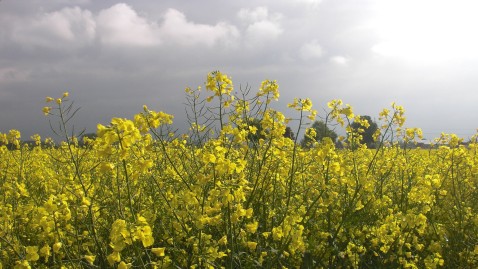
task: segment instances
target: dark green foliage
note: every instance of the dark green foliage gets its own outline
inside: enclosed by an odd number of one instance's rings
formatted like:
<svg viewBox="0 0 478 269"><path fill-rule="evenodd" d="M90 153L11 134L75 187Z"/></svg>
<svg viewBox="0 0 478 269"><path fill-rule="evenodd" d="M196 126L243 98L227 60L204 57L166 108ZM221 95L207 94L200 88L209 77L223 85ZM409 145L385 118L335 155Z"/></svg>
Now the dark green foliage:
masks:
<svg viewBox="0 0 478 269"><path fill-rule="evenodd" d="M316 132L315 141L314 140L309 137L304 135L304 139L301 142L301 143L303 147L307 147L311 145L311 143L316 142L314 141L320 142L321 141L325 138L327 137L331 139L334 144L335 144L338 136L335 132L334 130L330 129L327 125L327 124L322 121L316 121L312 124L311 128L315 129Z"/></svg>
<svg viewBox="0 0 478 269"><path fill-rule="evenodd" d="M258 142L260 138L261 139L265 139L265 135L263 134L262 123L261 125L261 120L257 118L254 118L248 122L248 126L256 127L257 129L257 130L255 134L249 133L247 137L250 142Z"/></svg>
<svg viewBox="0 0 478 269"><path fill-rule="evenodd" d="M287 125L284 135L284 137L291 139L291 140L295 140L295 135L291 128L288 126Z"/></svg>
<svg viewBox="0 0 478 269"><path fill-rule="evenodd" d="M375 146L374 140L373 136L376 131L378 127L377 123L374 122L370 116L366 115L362 116L361 117L360 115L361 119L365 119L369 124L369 128L366 128L361 124L357 122L353 122L350 126L354 131L354 133L358 133L359 129L363 129L363 130L362 134L361 132L362 138L360 142L363 144L366 144L368 148L374 148Z"/></svg>

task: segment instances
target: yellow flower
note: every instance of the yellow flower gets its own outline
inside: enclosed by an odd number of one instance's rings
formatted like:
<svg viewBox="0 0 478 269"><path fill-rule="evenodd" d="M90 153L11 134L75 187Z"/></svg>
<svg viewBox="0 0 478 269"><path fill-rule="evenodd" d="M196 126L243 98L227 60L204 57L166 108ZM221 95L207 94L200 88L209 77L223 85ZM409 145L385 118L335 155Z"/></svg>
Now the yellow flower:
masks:
<svg viewBox="0 0 478 269"><path fill-rule="evenodd" d="M305 111L310 111L312 107L312 103L310 99L309 98L305 98L307 99L301 100L302 105L302 109Z"/></svg>
<svg viewBox="0 0 478 269"><path fill-rule="evenodd" d="M49 115L51 110L51 107L43 107L42 112L43 110L44 115Z"/></svg>
<svg viewBox="0 0 478 269"><path fill-rule="evenodd" d="M249 224L246 224L246 230L251 233L255 233L258 227L258 223L257 221Z"/></svg>
<svg viewBox="0 0 478 269"><path fill-rule="evenodd" d="M49 245L46 245L44 246L39 250L40 256L47 258L51 255L51 249Z"/></svg>
<svg viewBox="0 0 478 269"><path fill-rule="evenodd" d="M31 267L28 261L26 260L22 260L24 261L16 261L16 263L14 267L14 269L30 269Z"/></svg>
<svg viewBox="0 0 478 269"><path fill-rule="evenodd" d="M364 204L363 206L361 199L360 201L359 199L355 207L355 211L362 210L360 209L364 208Z"/></svg>
<svg viewBox="0 0 478 269"><path fill-rule="evenodd" d="M246 243L248 248L252 251L254 251L256 249L257 245L257 243L255 242L250 241Z"/></svg>
<svg viewBox="0 0 478 269"><path fill-rule="evenodd" d="M110 237L111 241L110 245L116 253L117 252L122 251L126 246L127 242L128 244L132 243L131 240L130 234L127 228L126 221L121 219L117 219L112 225L112 228L110 232Z"/></svg>
<svg viewBox="0 0 478 269"><path fill-rule="evenodd" d="M58 242L54 244L53 247L53 251L56 253L58 253L61 247L62 247L62 243L60 242Z"/></svg>
<svg viewBox="0 0 478 269"><path fill-rule="evenodd" d="M152 245L154 243L154 239L152 235L152 231L150 226L149 225L145 225L145 226L138 227L136 234L137 238L140 239L144 247L148 247Z"/></svg>
<svg viewBox="0 0 478 269"><path fill-rule="evenodd" d="M107 257L108 263L111 265L109 266L113 266L116 262L120 262L121 261L121 257L119 252L115 251L114 251L109 255Z"/></svg>
<svg viewBox="0 0 478 269"><path fill-rule="evenodd" d="M346 107L341 109L341 113L347 117L348 118L354 118L355 116L353 112L353 111L352 107L348 104L346 104Z"/></svg>
<svg viewBox="0 0 478 269"><path fill-rule="evenodd" d="M278 85L276 80L273 81L269 80L264 80L261 84L259 91L257 94L257 96L265 96L269 97L269 94L272 94L274 100L278 100L278 99L280 95L278 89L279 86ZM266 103L270 103L270 99L268 98L266 101Z"/></svg>
<svg viewBox="0 0 478 269"><path fill-rule="evenodd" d="M54 100L54 98L50 97L46 97L46 101L45 99L46 103L48 103Z"/></svg>
<svg viewBox="0 0 478 269"><path fill-rule="evenodd" d="M208 74L207 76L206 89L213 92L215 96L228 95L232 92L233 88L232 80L226 75L221 73L220 71L216 71Z"/></svg>
<svg viewBox="0 0 478 269"><path fill-rule="evenodd" d="M27 252L26 259L29 261L37 261L39 259L38 250L38 246L27 246L26 249L26 254Z"/></svg>
<svg viewBox="0 0 478 269"><path fill-rule="evenodd" d="M272 235L274 240L278 241L279 240L284 236L283 231L281 227L274 227L272 230Z"/></svg>
<svg viewBox="0 0 478 269"><path fill-rule="evenodd" d="M57 98L56 101L56 102L59 106L62 102L62 99L61 98Z"/></svg>
<svg viewBox="0 0 478 269"><path fill-rule="evenodd" d="M250 208L246 210L246 215L245 213L246 218L251 218L253 213L253 208Z"/></svg>
<svg viewBox="0 0 478 269"><path fill-rule="evenodd" d="M227 243L227 236L225 235L220 239L219 239L217 243L219 244L217 245L226 245Z"/></svg>
<svg viewBox="0 0 478 269"><path fill-rule="evenodd" d="M208 163L216 163L216 156L213 154L207 154L205 157L205 162Z"/></svg>
<svg viewBox="0 0 478 269"><path fill-rule="evenodd" d="M159 257L161 257L165 256L165 249L164 247L162 248L153 248L152 247L151 252L154 254Z"/></svg>
<svg viewBox="0 0 478 269"><path fill-rule="evenodd" d="M92 265L94 263L96 256L92 255L85 255L84 257L87 262Z"/></svg>
<svg viewBox="0 0 478 269"><path fill-rule="evenodd" d="M82 199L81 204L85 206L90 206L91 204L90 199L86 197L82 197Z"/></svg>
<svg viewBox="0 0 478 269"><path fill-rule="evenodd" d="M127 269L131 267L132 266L131 264L127 264L123 261L121 261L118 265L118 267L116 268L121 269Z"/></svg>
<svg viewBox="0 0 478 269"><path fill-rule="evenodd" d="M69 92L64 92L62 98L65 98L69 96Z"/></svg>
<svg viewBox="0 0 478 269"><path fill-rule="evenodd" d="M103 172L111 172L113 171L115 167L113 163L105 162L106 163L101 163L99 166L100 171Z"/></svg>

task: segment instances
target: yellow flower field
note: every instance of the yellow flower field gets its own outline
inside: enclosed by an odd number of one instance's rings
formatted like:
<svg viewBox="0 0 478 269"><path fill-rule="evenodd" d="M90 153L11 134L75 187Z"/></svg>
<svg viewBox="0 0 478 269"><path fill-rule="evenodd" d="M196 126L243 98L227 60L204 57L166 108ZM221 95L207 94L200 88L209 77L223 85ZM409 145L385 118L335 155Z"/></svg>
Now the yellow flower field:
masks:
<svg viewBox="0 0 478 269"><path fill-rule="evenodd" d="M186 89L190 133L182 136L171 131L172 115L146 108L132 119L114 118L109 125L98 125L96 139L73 137L70 129L76 110L66 93L60 98L48 98L43 112L60 127L54 131L63 139L60 145L34 135L35 145L22 144L20 132L12 130L0 137L0 268L478 268L478 160L476 138L466 148L456 135L442 135L432 150L405 148L398 141L412 143L420 139L421 129L405 127L404 109L395 104L379 113L379 129L375 136L378 148L370 149L360 143L360 134L347 127L351 122L360 120L351 107L338 100L331 101L323 115L313 110L310 99L296 99L289 106L297 118L289 119L269 106L280 97L276 81L264 81L257 93L237 90L228 76L219 72L208 73L205 89ZM347 133L344 149L337 149L331 140L325 139L306 148L299 146L299 141L284 137L286 126L294 120L304 132L313 137L314 129L305 129L317 116L326 119L327 123L345 126ZM260 128L251 124L254 119L259 119Z"/></svg>

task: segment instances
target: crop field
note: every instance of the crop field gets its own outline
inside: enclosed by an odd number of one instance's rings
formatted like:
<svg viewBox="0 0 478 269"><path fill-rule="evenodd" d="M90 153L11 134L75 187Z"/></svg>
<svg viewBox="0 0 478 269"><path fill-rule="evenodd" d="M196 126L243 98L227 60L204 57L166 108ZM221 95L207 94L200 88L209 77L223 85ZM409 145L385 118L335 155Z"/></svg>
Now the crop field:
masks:
<svg viewBox="0 0 478 269"><path fill-rule="evenodd" d="M99 124L94 138L70 133L76 110L66 93L60 98L48 98L44 111L62 142L58 143L34 135L32 144L22 144L19 131L11 130L0 137L0 268L478 268L478 159L476 137L466 147L456 135L442 134L430 150L408 147L421 139L421 129L405 127L404 108L395 104L380 113L374 148L367 148L361 141L361 129L353 130L347 126L361 120L350 106L334 99L321 114L314 110L310 99L295 99L289 106L295 118L290 119L270 107L280 97L276 81L264 81L257 93L235 90L228 76L219 72L208 73L205 89L186 89L186 101L190 129L188 134L176 134L171 127L174 116L146 108L131 119L113 118L108 126ZM292 121L308 136L315 137L315 130L307 127L315 118L321 118L330 126L344 127L347 135L339 140L344 147L338 148L328 137L303 147L297 138L283 136Z"/></svg>

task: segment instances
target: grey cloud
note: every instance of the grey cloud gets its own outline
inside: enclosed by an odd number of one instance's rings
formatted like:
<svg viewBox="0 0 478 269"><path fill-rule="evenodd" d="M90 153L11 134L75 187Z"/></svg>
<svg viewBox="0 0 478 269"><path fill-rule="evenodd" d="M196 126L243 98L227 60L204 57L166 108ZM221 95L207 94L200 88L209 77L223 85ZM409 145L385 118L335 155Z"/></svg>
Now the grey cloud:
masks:
<svg viewBox="0 0 478 269"><path fill-rule="evenodd" d="M323 48L321 46L316 39L313 40L302 45L299 52L300 57L305 60L314 60L323 56L324 52Z"/></svg>
<svg viewBox="0 0 478 269"><path fill-rule="evenodd" d="M140 16L129 5L121 3L99 12L97 19L99 31L99 38L103 44L111 46L136 46L140 47L147 46L155 46L160 44L161 40L158 34L158 26L154 23L150 23L147 19Z"/></svg>
<svg viewBox="0 0 478 269"><path fill-rule="evenodd" d="M164 20L160 29L161 36L163 36L166 42L187 46L204 45L209 46L213 46L219 43L221 43L232 46L239 37L239 32L236 27L225 22L220 22L214 25L198 24L187 20L185 14L177 10L169 8L164 16Z"/></svg>
<svg viewBox="0 0 478 269"><path fill-rule="evenodd" d="M375 0L362 1L306 0L287 1L283 0L239 1L220 3L208 0L198 2L165 0L161 1L70 1L64 0L48 1L32 0L30 6L23 1L2 0L0 4L0 24L9 26L0 29L0 133L12 128L20 129L26 137L34 133L49 134L48 121L41 112L45 96L55 97L68 90L77 104L82 107L75 122L78 130L86 126L88 131L94 131L97 122L108 123L112 116L129 117L141 110L142 105L174 114L177 126L184 126L183 88L203 85L207 72L218 69L232 76L236 87L249 85L256 91L262 79L278 79L282 98L274 106L286 112L288 103L295 97L311 97L319 112L330 99L340 98L355 107L356 113L374 116L393 101L405 107L410 125L424 128L427 137L436 136L439 130L460 132L466 136L474 132L477 119L475 105L478 100L474 85L478 85L475 73L477 61L473 58L462 58L433 65L417 64L400 57L393 57L373 51L373 46L384 41L373 25ZM463 46L463 54L469 49Z"/></svg>
<svg viewBox="0 0 478 269"><path fill-rule="evenodd" d="M279 13L270 13L267 7L260 6L252 9L248 9L244 8L240 9L237 15L245 24L246 22L245 37L244 41L246 48L250 48L255 49L259 47L263 46L270 42L274 40L284 32L280 24L281 17L283 16Z"/></svg>
<svg viewBox="0 0 478 269"><path fill-rule="evenodd" d="M90 43L94 40L95 32L95 23L92 15L90 11L84 10L76 7L74 8L65 8L59 11L42 14L31 20L22 20L18 19L12 30L12 39L20 45L29 47L34 46L49 47L53 49L66 49L80 47Z"/></svg>

